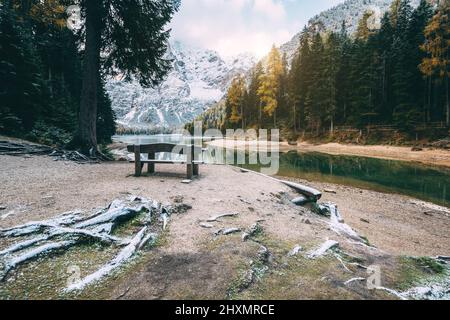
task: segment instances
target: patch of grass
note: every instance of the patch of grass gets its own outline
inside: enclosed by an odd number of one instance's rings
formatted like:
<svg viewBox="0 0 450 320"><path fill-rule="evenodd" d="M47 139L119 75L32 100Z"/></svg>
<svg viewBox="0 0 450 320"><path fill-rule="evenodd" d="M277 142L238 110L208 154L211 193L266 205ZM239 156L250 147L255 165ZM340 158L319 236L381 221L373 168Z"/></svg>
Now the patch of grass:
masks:
<svg viewBox="0 0 450 320"><path fill-rule="evenodd" d="M397 287L401 290L406 290L419 284L424 281L431 281L438 280L443 277L447 274L445 266L441 264L434 259L427 257L406 257L404 256L399 258L399 270L396 283L397 283Z"/></svg>
<svg viewBox="0 0 450 320"><path fill-rule="evenodd" d="M445 270L445 268L443 264L432 258L428 257L419 257L415 258L412 258L416 263L421 268L429 270L436 274L442 274Z"/></svg>
<svg viewBox="0 0 450 320"><path fill-rule="evenodd" d="M20 266L9 275L5 283L0 286L0 299L60 299L73 298L73 295L64 293L63 289L67 287L68 282L71 277L77 277L78 270L80 279L95 271L102 265L109 261L117 252L117 249L101 245L97 243L86 242L86 243L68 249L59 255L45 256L36 259Z"/></svg>

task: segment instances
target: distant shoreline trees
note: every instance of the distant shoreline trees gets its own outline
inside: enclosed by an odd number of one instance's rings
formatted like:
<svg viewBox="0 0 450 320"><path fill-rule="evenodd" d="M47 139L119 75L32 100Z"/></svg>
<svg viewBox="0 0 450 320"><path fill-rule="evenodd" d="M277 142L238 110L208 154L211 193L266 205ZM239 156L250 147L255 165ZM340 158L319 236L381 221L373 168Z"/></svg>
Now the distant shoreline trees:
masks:
<svg viewBox="0 0 450 320"><path fill-rule="evenodd" d="M411 131L415 125L441 121L450 127L449 86L449 50L450 45L449 6L445 1L436 10L425 0L414 10L408 0L396 0L382 19L378 29L372 28L369 22L373 13L369 11L363 16L353 37L348 34L344 22L340 32L321 33L312 28L304 29L300 38L300 45L289 69L281 61L281 53L273 47L264 66L260 63L252 72L247 83L241 90L245 97L241 113L246 115L246 127L277 126L277 119L280 127L294 133L305 131L317 134L324 131L333 132L335 126L349 126L360 128L369 125L393 125L407 132ZM224 122L225 126L231 115L227 110Z"/></svg>

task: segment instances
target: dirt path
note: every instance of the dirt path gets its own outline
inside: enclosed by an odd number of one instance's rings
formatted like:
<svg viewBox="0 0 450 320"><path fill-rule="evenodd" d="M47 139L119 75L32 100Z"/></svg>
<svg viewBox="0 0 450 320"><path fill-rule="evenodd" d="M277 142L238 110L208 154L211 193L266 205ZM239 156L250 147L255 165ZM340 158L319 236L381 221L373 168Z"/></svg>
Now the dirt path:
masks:
<svg viewBox="0 0 450 320"><path fill-rule="evenodd" d="M386 264L388 285L396 266L395 255L429 256L436 255L450 255L450 242L448 238L450 227L449 213L428 209L422 204L413 204L413 199L338 186L312 184L319 189L334 188L337 194L324 194L324 200L337 202L347 223L385 253L373 255L333 232L324 219L303 208L294 206L290 201L295 195L289 188L268 178L250 173L242 173L239 169L226 166L201 166L201 176L188 184L180 183L184 178L184 166L168 165L157 167L158 174L152 176L136 178L132 176L133 165L121 162L87 165L80 165L70 162L54 161L46 156L20 157L0 156L0 229L27 222L48 218L69 210L79 209L90 210L105 206L114 199L132 194L167 202L181 201L193 207L187 213L174 216L164 237L158 247L146 254L140 263L131 268L126 274L105 283L102 288L87 290L85 297L152 299L183 298L281 298L286 297L295 299L340 296L350 298L382 298L387 296L377 293L369 293L362 287L356 290L342 284L351 277L334 257L312 263L302 258L288 259L286 253L299 243L306 251L329 239L340 241L342 250L366 257L368 264L380 258L379 263ZM244 284L242 278L257 259L262 245L266 246L273 258L268 265L267 282L261 281L249 291L241 288ZM234 227L245 230L258 221L265 233L256 241L241 241L241 233L224 236L213 234L219 230ZM200 222L214 215L231 212L238 213L237 217L220 219L209 228L200 227ZM335 280L311 287L310 282L323 278L324 274ZM282 280L290 282L286 285L280 284L277 273L290 275ZM273 281L279 284L274 291L264 287ZM355 275L364 271L355 271Z"/></svg>
<svg viewBox="0 0 450 320"><path fill-rule="evenodd" d="M306 142L301 142L296 146L292 146L285 142L279 143L279 150L283 152L291 151L312 152L318 152L336 155L344 155L368 157L393 160L416 162L431 165L450 167L450 150L434 149L425 149L421 151L412 151L410 147L378 145L373 146L367 145L351 145L335 143L319 144L313 144ZM215 140L209 144L217 146L225 146L228 148L233 148L233 145L238 148L242 149L258 145L253 141L247 142L243 141L221 140Z"/></svg>

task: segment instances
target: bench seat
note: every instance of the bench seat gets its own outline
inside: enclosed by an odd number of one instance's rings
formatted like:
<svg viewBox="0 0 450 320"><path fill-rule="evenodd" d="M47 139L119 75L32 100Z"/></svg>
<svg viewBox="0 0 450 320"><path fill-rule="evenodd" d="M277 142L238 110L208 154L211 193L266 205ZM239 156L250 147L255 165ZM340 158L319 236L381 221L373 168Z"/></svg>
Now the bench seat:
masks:
<svg viewBox="0 0 450 320"><path fill-rule="evenodd" d="M143 164L153 163L154 164L187 164L187 161L185 160L155 160L149 159L151 160L141 160L140 162ZM205 162L203 161L194 161L191 163L196 164L205 164ZM132 160L128 161L131 163L135 163L136 162Z"/></svg>
<svg viewBox="0 0 450 320"><path fill-rule="evenodd" d="M135 164L135 176L140 176L144 165L147 164L149 173L155 173L155 164L185 164L187 171L187 178L191 179L193 175L199 175L199 165L205 162L196 160L195 161L196 155L203 153L203 147L195 146L193 143L189 145L179 145L168 143L153 143L155 144L139 145L131 145L127 146L128 152L133 152L135 156L135 160L129 162ZM155 159L157 153L171 153L188 156L186 160L161 160ZM148 154L148 160L141 159L141 154Z"/></svg>

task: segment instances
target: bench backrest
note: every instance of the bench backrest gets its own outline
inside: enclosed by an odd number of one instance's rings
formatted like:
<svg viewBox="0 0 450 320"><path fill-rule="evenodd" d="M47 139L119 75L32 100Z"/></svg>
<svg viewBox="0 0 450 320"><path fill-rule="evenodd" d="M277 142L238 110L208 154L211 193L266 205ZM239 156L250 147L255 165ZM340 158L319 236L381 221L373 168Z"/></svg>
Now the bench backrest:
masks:
<svg viewBox="0 0 450 320"><path fill-rule="evenodd" d="M141 153L159 153L163 152L168 153L176 153L182 155L186 152L192 151L191 149L191 145L183 145L167 143L156 143L152 144L138 145ZM202 147L198 146L194 146L194 152L197 154L202 152ZM127 148L128 152L135 152L135 145L128 145ZM180 152L174 152L175 147L179 147L176 150Z"/></svg>

